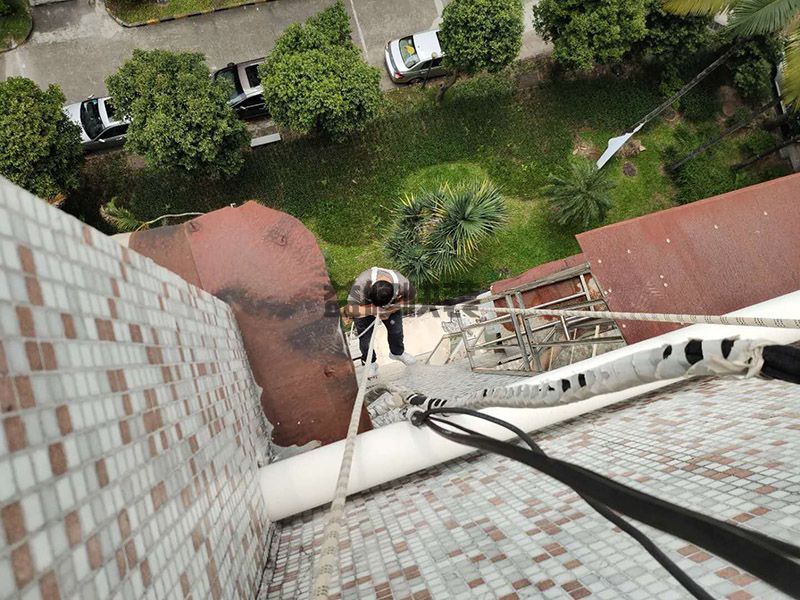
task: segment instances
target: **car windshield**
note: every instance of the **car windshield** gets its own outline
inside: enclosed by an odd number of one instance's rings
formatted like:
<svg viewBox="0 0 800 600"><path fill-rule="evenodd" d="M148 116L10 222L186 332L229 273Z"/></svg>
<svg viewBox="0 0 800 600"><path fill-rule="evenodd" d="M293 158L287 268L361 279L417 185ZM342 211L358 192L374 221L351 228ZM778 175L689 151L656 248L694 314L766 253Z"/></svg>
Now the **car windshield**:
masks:
<svg viewBox="0 0 800 600"><path fill-rule="evenodd" d="M104 128L102 120L99 111L99 101L96 99L89 99L82 103L80 111L80 119L86 133L90 139L94 139L100 135Z"/></svg>
<svg viewBox="0 0 800 600"><path fill-rule="evenodd" d="M414 44L413 37L410 36L399 40L399 50L406 67L410 68L419 63L420 59Z"/></svg>
<svg viewBox="0 0 800 600"><path fill-rule="evenodd" d="M234 68L231 68L218 72L217 78L230 82L231 86L230 91L230 99L231 101L237 98L243 91L240 85Z"/></svg>
<svg viewBox="0 0 800 600"><path fill-rule="evenodd" d="M258 74L258 65L252 65L245 68L246 76L250 87L254 88L261 85L260 78Z"/></svg>

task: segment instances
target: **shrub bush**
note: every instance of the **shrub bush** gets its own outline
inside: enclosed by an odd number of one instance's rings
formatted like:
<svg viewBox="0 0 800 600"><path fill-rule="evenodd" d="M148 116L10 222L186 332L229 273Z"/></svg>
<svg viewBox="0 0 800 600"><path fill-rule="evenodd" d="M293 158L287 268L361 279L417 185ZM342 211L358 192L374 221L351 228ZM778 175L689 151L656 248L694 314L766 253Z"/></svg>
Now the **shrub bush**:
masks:
<svg viewBox="0 0 800 600"><path fill-rule="evenodd" d="M728 61L728 67L733 76L733 82L735 87L744 100L750 103L756 103L769 97L772 87L772 79L774 67L781 60L782 52L781 40L774 36L761 36L739 44L739 46Z"/></svg>
<svg viewBox="0 0 800 600"><path fill-rule="evenodd" d="M512 96L516 90L514 79L507 73L493 73L485 72L464 80L453 86L450 95L450 102L463 101L471 101L485 103L488 98L506 99Z"/></svg>
<svg viewBox="0 0 800 600"><path fill-rule="evenodd" d="M743 139L740 145L741 150L744 156L753 156L763 152L775 145L777 141L773 135L766 131L758 129L751 132L747 137Z"/></svg>
<svg viewBox="0 0 800 600"><path fill-rule="evenodd" d="M537 33L554 46L553 57L560 64L567 68L588 71L598 64L617 64L646 34L645 22L647 10L645 0L542 0L533 6L533 23Z"/></svg>
<svg viewBox="0 0 800 600"><path fill-rule="evenodd" d="M706 49L711 45L713 37L710 27L711 21L710 17L681 16L668 12L664 9L662 0L648 0L646 7L647 12L646 21L646 33L643 39L634 48L635 53L641 56L652 59L658 63L675 65L686 62L693 55Z"/></svg>
<svg viewBox="0 0 800 600"><path fill-rule="evenodd" d="M727 161L721 160L719 156L728 142L723 142L684 164L681 168L670 175L678 190L676 201L681 204L685 204L729 191L736 188L736 177L732 172ZM669 162L673 162L683 157L696 147L719 133L718 127L702 128L702 131L696 131L680 123L674 130L674 143L666 149L665 155Z"/></svg>
<svg viewBox="0 0 800 600"><path fill-rule="evenodd" d="M504 199L496 187L486 180L479 183L469 183L456 187L444 186L402 199L397 212L397 221L385 245L386 252L402 272L417 285L424 285L438 280L443 276L465 271L474 262L481 242L498 230L507 221L507 212Z"/></svg>
<svg viewBox="0 0 800 600"><path fill-rule="evenodd" d="M717 89L709 89L705 86L700 86L679 100L680 108L683 115L687 120L695 122L706 121L713 119L721 110L721 101Z"/></svg>
<svg viewBox="0 0 800 600"><path fill-rule="evenodd" d="M43 199L55 202L63 200L64 196L76 188L79 182L79 174L83 159L79 129L64 113L62 109L65 99L59 87L52 84L44 91L28 78L11 77L0 83L0 161L0 173L13 182Z"/></svg>
<svg viewBox="0 0 800 600"><path fill-rule="evenodd" d="M230 177L240 170L244 160L242 152L249 138L245 125L234 113L229 104L229 84L221 80L212 80L202 54L196 53L136 49L128 60L106 80L109 91L119 112L132 120L125 142L126 148L143 156L151 167L166 170L180 169L195 176Z"/></svg>
<svg viewBox="0 0 800 600"><path fill-rule="evenodd" d="M14 10L14 6L7 0L0 0L0 17L11 15Z"/></svg>
<svg viewBox="0 0 800 600"><path fill-rule="evenodd" d="M518 0L453 0L444 8L439 36L444 57L444 64L454 73L474 74L484 70L496 72L508 65L517 58L522 45L522 36L524 28L522 2Z"/></svg>

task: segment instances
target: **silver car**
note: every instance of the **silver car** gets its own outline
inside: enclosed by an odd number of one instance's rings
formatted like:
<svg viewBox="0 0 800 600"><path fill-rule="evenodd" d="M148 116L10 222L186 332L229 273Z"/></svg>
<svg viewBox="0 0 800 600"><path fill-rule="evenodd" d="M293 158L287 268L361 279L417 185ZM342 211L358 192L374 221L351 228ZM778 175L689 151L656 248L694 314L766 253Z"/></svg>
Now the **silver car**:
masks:
<svg viewBox="0 0 800 600"><path fill-rule="evenodd" d="M247 119L269 116L265 105L260 78L258 72L258 67L265 59L259 58L240 63L230 63L225 67L216 71L213 75L214 80L221 79L229 81L232 87L229 103L240 118Z"/></svg>
<svg viewBox="0 0 800 600"><path fill-rule="evenodd" d="M385 60L386 66L392 80L397 83L414 83L445 74L445 70L442 65L443 55L438 37L439 29L415 34L389 42L385 49Z"/></svg>
<svg viewBox="0 0 800 600"><path fill-rule="evenodd" d="M90 97L83 101L65 106L63 110L70 120L80 126L81 140L84 150L94 150L123 145L130 121L126 119L120 119L115 114L115 109L109 97L96 98Z"/></svg>

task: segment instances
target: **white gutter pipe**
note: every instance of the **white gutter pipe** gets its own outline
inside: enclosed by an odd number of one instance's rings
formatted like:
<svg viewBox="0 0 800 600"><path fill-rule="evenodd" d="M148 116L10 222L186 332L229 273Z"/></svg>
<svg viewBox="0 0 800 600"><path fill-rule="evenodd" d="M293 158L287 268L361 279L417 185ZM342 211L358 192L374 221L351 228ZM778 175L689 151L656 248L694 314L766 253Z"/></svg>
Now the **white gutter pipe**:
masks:
<svg viewBox="0 0 800 600"><path fill-rule="evenodd" d="M473 449L448 441L425 428L417 428L403 421L358 435L347 494L354 494L470 453ZM269 518L278 521L331 502L344 447L344 440L262 467L258 475ZM737 336L744 338L766 340L778 344L787 344L800 340L800 330L712 325L694 325L565 367L534 376L516 385L563 377L648 348L691 338L710 339ZM484 411L510 422L528 432L540 429L671 384L677 380L666 380L639 386L619 392L601 395L565 406L537 409L494 408ZM800 318L800 290L729 314L733 315L784 318ZM508 431L492 424L460 419L474 429L504 439L513 437Z"/></svg>

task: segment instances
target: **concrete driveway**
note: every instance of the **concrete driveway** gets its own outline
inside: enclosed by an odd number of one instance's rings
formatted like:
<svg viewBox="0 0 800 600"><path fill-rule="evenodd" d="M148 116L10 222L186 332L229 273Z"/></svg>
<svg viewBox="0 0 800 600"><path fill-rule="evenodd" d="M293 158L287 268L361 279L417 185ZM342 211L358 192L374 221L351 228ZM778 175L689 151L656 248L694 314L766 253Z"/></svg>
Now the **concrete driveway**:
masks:
<svg viewBox="0 0 800 600"><path fill-rule="evenodd" d="M61 3L33 8L34 32L29 41L15 50L0 55L0 75L4 78L21 75L32 79L42 86L59 83L69 102L80 100L91 94L102 95L106 92L104 80L137 48L203 51L212 70L233 62L254 58L267 54L282 31L291 23L301 21L330 4L331 0L280 0L252 7L246 7L144 27L130 29L122 27L109 17L101 1L68 0ZM446 0L343 0L350 14L354 40L364 51L369 63L382 67L384 45L390 39L437 26ZM530 10L533 0L526 0L526 31L522 56L529 56L543 51L546 47L530 28ZM386 75L383 87L393 87Z"/></svg>
<svg viewBox="0 0 800 600"><path fill-rule="evenodd" d="M384 48L387 41L412 33L438 28L441 20L441 13L450 0L344 0L350 14L354 35L354 41L363 48L368 63L384 68ZM532 20L532 7L539 0L523 0L525 23L525 29L520 57L525 58L549 51L549 46L533 31ZM392 87L389 77L385 73L384 80L384 87Z"/></svg>

